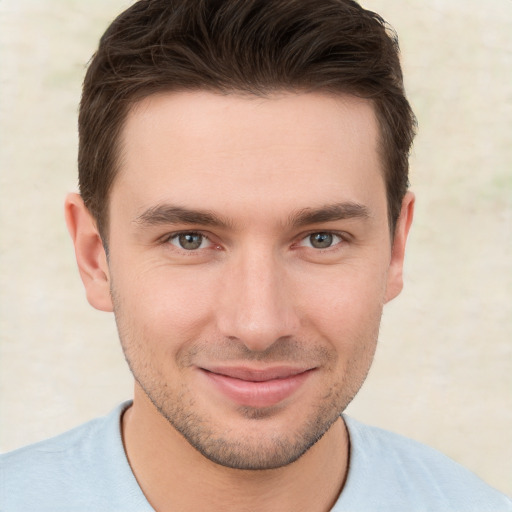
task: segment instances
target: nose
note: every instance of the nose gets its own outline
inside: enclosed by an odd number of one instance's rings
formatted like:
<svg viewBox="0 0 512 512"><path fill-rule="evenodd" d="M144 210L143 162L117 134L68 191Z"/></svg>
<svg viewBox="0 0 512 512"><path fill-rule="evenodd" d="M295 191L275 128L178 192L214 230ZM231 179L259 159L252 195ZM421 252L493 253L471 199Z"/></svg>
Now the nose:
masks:
<svg viewBox="0 0 512 512"><path fill-rule="evenodd" d="M245 345L250 351L263 352L281 339L294 336L299 326L299 319L294 302L293 280L287 275L285 263L269 251L252 250L249 254L241 255L226 268L217 311L218 328L223 336L237 340Z"/></svg>

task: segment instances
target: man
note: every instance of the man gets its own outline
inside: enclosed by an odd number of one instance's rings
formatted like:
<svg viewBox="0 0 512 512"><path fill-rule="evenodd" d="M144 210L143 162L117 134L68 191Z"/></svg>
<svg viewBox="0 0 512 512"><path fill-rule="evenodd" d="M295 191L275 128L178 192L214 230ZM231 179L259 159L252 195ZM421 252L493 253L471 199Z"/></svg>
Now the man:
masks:
<svg viewBox="0 0 512 512"><path fill-rule="evenodd" d="M373 357L383 305L400 293L405 245L413 214L414 196L407 189L408 155L414 132L414 118L404 94L396 42L380 18L349 0L150 0L137 2L114 21L103 37L86 76L80 112L79 195L70 195L66 202L66 217L89 302L97 309L114 312L125 356L135 379L134 399L108 415L54 439L2 457L0 510L239 511L512 510L512 502L442 455L411 441L361 424L341 415L363 383Z"/></svg>

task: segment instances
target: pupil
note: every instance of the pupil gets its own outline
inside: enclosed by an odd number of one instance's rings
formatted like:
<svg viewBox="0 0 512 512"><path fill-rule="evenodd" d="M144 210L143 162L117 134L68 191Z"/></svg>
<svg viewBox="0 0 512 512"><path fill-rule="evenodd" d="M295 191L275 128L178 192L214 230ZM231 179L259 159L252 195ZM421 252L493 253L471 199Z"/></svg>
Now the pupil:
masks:
<svg viewBox="0 0 512 512"><path fill-rule="evenodd" d="M329 233L316 233L310 236L310 240L313 247L318 248L327 248L331 246L333 241L333 236Z"/></svg>
<svg viewBox="0 0 512 512"><path fill-rule="evenodd" d="M202 242L202 235L198 234L189 233L187 234L183 234L179 235L179 242L181 247L187 250L192 250L196 249L200 247Z"/></svg>

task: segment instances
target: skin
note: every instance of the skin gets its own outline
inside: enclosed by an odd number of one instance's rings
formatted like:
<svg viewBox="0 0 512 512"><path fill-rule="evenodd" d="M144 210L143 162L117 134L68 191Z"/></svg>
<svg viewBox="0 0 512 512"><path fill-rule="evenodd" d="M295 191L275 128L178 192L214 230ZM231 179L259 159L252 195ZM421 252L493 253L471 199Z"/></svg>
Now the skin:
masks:
<svg viewBox="0 0 512 512"><path fill-rule="evenodd" d="M394 238L390 240L384 179L379 156L377 123L371 102L349 96L285 93L264 98L196 92L151 95L132 108L124 128L122 164L110 197L108 262L95 223L77 194L67 197L66 216L89 302L99 310L114 311L124 352L135 378L134 404L123 417L123 435L128 459L142 489L155 510L224 510L228 503L231 510L330 510L342 487L348 467L348 437L340 414L361 387L373 359L383 305L401 292L405 242L412 219L414 199L410 192L404 199ZM265 390L239 402L228 395L211 379L226 366L256 373L283 367L303 372L304 380L283 398L269 401Z"/></svg>

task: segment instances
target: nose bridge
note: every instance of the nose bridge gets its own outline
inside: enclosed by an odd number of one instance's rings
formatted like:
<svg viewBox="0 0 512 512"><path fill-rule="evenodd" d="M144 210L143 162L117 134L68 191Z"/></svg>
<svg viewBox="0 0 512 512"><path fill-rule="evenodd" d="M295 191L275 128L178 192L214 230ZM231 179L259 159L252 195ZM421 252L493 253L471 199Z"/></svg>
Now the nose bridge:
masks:
<svg viewBox="0 0 512 512"><path fill-rule="evenodd" d="M237 339L253 351L264 351L280 338L293 335L297 322L289 280L286 275L282 260L270 249L265 247L261 246L253 246L251 250L241 251L234 259L230 267L218 313L219 325L222 335Z"/></svg>

